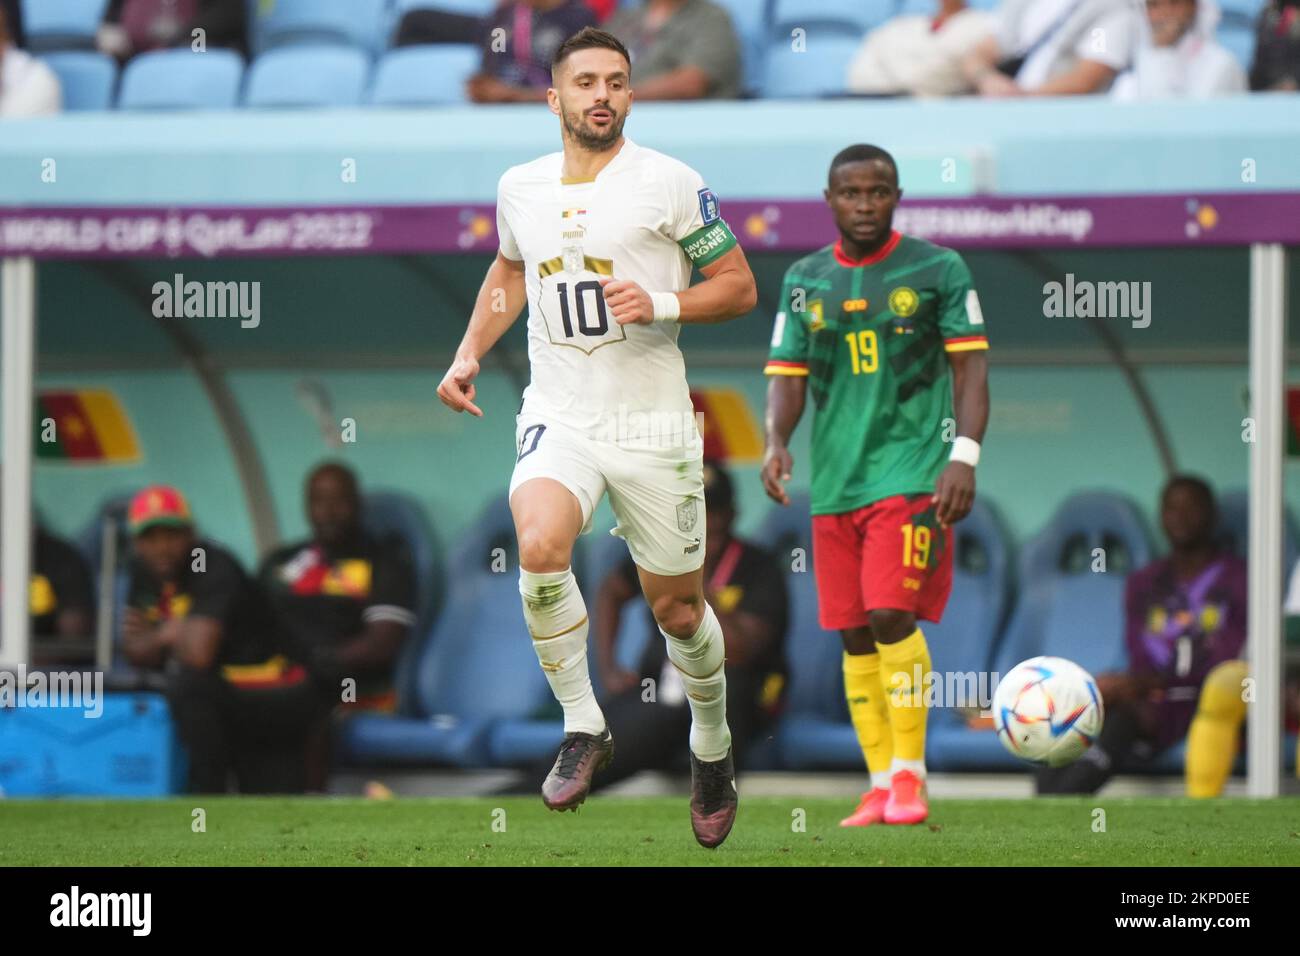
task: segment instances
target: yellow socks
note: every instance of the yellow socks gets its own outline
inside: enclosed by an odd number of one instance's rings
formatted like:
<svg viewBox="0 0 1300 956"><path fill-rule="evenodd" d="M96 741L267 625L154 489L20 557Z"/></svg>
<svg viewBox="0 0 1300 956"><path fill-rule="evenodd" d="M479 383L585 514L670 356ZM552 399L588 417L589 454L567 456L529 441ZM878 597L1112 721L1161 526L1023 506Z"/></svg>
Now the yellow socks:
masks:
<svg viewBox="0 0 1300 956"><path fill-rule="evenodd" d="M1248 673L1245 661L1228 661L1215 667L1206 678L1199 695L1197 712L1189 728L1186 756L1185 777L1188 796L1196 798L1220 796L1235 760L1242 725L1246 717L1247 705L1242 698L1243 682Z"/></svg>
<svg viewBox="0 0 1300 956"><path fill-rule="evenodd" d="M931 668L931 659L923 633L918 628L906 638L894 644L876 644L880 661L880 678L889 706L889 722L892 730L894 769L910 769L923 774L927 712L924 697L924 680Z"/></svg>
<svg viewBox="0 0 1300 956"><path fill-rule="evenodd" d="M842 659L845 690L851 719L868 768L871 773L873 787L888 787L894 743L890 727L888 706L880 677L880 654L851 655L845 652Z"/></svg>

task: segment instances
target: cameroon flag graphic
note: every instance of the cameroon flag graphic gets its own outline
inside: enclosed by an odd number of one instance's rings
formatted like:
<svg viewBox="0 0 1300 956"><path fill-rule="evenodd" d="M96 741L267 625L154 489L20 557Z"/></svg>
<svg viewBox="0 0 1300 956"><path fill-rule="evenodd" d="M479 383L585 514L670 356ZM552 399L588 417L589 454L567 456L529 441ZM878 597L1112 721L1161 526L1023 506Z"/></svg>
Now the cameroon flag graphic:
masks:
<svg viewBox="0 0 1300 956"><path fill-rule="evenodd" d="M703 437L705 457L737 463L761 462L764 448L763 436L743 394L737 390L721 388L691 390L690 396L697 415L702 414L704 422Z"/></svg>
<svg viewBox="0 0 1300 956"><path fill-rule="evenodd" d="M141 457L137 439L130 422L115 394L102 388L71 391L48 391L37 394L35 405L34 440L36 458L43 460L112 463L137 461Z"/></svg>

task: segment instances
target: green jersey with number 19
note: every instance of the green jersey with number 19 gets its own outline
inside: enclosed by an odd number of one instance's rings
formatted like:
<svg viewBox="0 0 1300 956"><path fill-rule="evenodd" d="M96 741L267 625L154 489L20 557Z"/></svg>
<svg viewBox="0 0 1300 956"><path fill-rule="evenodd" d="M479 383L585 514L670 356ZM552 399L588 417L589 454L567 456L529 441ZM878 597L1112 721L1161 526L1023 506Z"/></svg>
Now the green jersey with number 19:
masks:
<svg viewBox="0 0 1300 956"><path fill-rule="evenodd" d="M884 247L864 260L846 258L839 241L795 262L786 273L772 336L767 375L807 376L815 412L812 441L812 514L842 514L891 496L932 491L949 454L956 427L944 420L953 418L951 376L946 353L988 348L984 322L968 268L955 251L894 232Z"/></svg>
<svg viewBox="0 0 1300 956"><path fill-rule="evenodd" d="M677 292L688 288L693 266L707 266L737 244L720 214L718 201L697 172L679 161L625 138L617 154L593 179L573 180L562 178L563 152L557 152L509 169L499 180L496 224L503 257L524 263L528 304L528 332L531 381L525 391L522 412L556 421L596 437L609 437L611 422L636 421L645 414L690 418L692 411L676 322L618 325L608 312L602 293L602 279L632 280L648 292Z"/></svg>

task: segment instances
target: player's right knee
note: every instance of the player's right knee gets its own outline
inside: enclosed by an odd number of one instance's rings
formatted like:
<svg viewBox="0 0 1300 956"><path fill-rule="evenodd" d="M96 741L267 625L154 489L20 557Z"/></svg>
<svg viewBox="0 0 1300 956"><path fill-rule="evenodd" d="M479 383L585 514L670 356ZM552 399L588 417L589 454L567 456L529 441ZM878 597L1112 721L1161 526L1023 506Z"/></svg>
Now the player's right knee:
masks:
<svg viewBox="0 0 1300 956"><path fill-rule="evenodd" d="M559 539L554 535L535 528L524 528L519 531L518 542L520 566L524 570L536 573L546 573L562 571L570 566L572 544Z"/></svg>
<svg viewBox="0 0 1300 956"><path fill-rule="evenodd" d="M1241 661L1228 661L1216 666L1207 676L1201 690L1198 702L1197 715L1217 720L1238 721L1245 719L1247 706L1243 694L1243 683L1247 676L1247 665Z"/></svg>

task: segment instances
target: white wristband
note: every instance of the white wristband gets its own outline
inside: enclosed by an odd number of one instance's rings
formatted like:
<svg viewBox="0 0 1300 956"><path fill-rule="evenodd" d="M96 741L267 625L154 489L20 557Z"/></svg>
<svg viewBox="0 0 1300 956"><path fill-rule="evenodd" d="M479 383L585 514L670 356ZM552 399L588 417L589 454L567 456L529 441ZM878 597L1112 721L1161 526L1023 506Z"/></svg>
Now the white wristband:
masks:
<svg viewBox="0 0 1300 956"><path fill-rule="evenodd" d="M958 461L976 467L979 461L981 445L969 437L959 436L954 439L949 461Z"/></svg>
<svg viewBox="0 0 1300 956"><path fill-rule="evenodd" d="M670 292L650 292L650 296L653 304L653 320L658 321L676 321L680 315L680 301L676 293Z"/></svg>

